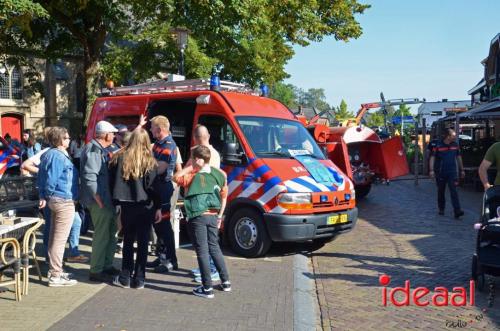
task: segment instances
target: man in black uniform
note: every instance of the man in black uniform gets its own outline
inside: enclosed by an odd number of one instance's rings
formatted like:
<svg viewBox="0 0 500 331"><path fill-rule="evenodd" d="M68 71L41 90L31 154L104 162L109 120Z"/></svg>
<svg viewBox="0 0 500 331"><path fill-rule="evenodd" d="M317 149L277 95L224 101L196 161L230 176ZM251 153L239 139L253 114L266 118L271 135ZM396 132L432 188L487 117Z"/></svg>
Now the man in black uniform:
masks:
<svg viewBox="0 0 500 331"><path fill-rule="evenodd" d="M456 187L458 184L458 174L462 179L465 175L462 160L460 153L459 147L456 141L456 134L454 130L450 129L446 129L443 138L433 146L430 161L430 170L429 175L436 178L436 181L438 189L438 201L439 215L444 215L445 203L445 194L446 186L449 187L451 199L454 210L454 217L457 219L465 214L461 209Z"/></svg>

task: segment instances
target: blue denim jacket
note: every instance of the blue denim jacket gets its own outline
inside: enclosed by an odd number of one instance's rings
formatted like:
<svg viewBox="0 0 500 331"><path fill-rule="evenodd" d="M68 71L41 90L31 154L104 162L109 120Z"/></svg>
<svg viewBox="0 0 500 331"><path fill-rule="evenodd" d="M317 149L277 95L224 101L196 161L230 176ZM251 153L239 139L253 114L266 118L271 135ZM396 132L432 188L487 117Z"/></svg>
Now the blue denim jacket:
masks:
<svg viewBox="0 0 500 331"><path fill-rule="evenodd" d="M69 156L60 150L53 148L42 154L37 181L39 189L39 195L41 199L49 200L50 198L55 197L65 199L78 200L79 192L79 180L78 171L71 160Z"/></svg>

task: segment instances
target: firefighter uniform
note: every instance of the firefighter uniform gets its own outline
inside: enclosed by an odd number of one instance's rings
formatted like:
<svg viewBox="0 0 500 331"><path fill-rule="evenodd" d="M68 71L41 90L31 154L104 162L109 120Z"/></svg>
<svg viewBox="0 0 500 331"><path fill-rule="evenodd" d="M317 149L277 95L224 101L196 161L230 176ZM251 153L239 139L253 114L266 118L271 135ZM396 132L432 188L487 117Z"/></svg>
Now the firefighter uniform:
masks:
<svg viewBox="0 0 500 331"><path fill-rule="evenodd" d="M441 140L435 144L432 149L432 154L435 158L434 169L438 191L438 207L441 215L444 211L445 207L445 194L446 186L448 186L450 193L451 201L454 209L455 217L462 213L458 196L457 188L458 182L458 164L457 159L460 155L459 145L455 142L448 144Z"/></svg>
<svg viewBox="0 0 500 331"><path fill-rule="evenodd" d="M162 199L162 221L153 225L156 234L160 245L159 254L160 252L159 263L156 267L156 272L169 271L170 267L177 269L177 260L175 248L175 241L173 229L170 220L170 203L171 197L174 191L172 180L173 174L175 167L177 155L177 146L171 135L170 135L159 141L155 142L153 149L154 157L159 161L166 162L168 165L162 178L159 188Z"/></svg>

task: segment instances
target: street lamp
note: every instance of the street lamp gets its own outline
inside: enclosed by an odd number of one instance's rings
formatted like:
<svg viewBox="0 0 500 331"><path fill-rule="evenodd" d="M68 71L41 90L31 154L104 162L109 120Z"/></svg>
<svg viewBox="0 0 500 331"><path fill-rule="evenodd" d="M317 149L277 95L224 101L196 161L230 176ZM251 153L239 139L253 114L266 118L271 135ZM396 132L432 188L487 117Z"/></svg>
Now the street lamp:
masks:
<svg viewBox="0 0 500 331"><path fill-rule="evenodd" d="M189 32L190 32L187 28L178 27L170 30L172 36L176 41L177 47L179 48L180 52L180 62L178 72L179 75L184 75L184 52L187 46Z"/></svg>

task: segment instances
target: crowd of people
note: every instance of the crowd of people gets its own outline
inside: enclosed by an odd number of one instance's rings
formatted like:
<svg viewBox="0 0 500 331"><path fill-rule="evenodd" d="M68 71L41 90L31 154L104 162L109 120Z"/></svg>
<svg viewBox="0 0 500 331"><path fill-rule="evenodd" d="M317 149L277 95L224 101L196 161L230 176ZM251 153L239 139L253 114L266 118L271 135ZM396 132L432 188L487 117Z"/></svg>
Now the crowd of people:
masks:
<svg viewBox="0 0 500 331"><path fill-rule="evenodd" d="M43 240L48 264L48 287L77 285L77 281L62 268L66 244L69 240L69 254L66 258L67 262L88 262L88 258L77 251L82 219L79 210L88 210L93 226L92 246L89 277L90 281L111 283L124 288L145 288L146 268L154 268L154 272L170 272L179 268L175 247L174 234L171 221L180 187L184 187L184 205L188 220L188 230L196 252L199 268L192 271L201 285L192 289L195 295L208 298L214 297L212 281L220 281L220 290L231 291L229 276L219 244L218 235L227 198L227 181L225 173L220 170L220 155L209 143L210 136L206 127L200 125L195 128L193 138L196 144L191 150L190 157L183 169L179 150L170 132L170 121L164 116L152 117L150 130L155 142L151 143L150 136L144 128L148 121L143 117L132 132L124 125L115 125L102 120L96 124L94 138L85 145L83 135L72 141L66 128L60 127L46 128L44 132L44 147L29 142L31 138L25 137L31 149L26 151L27 156L22 165L24 175L37 175L41 207L44 211L45 223ZM117 232L123 237L123 254L121 270L116 269L113 264L117 243ZM148 263L146 258L153 228L157 239L156 249L157 259ZM134 260L134 242L138 243Z"/></svg>

